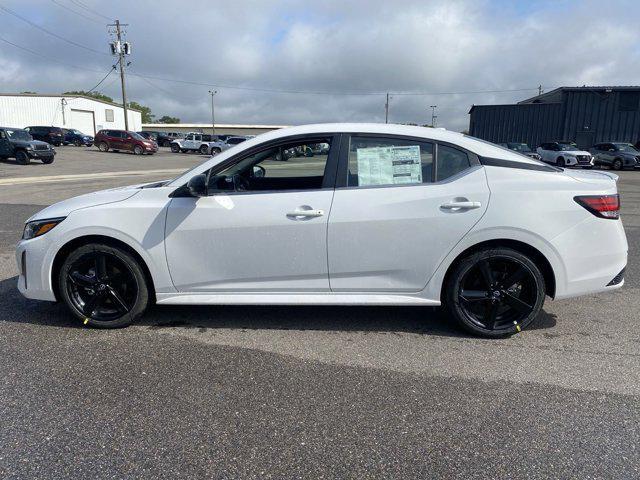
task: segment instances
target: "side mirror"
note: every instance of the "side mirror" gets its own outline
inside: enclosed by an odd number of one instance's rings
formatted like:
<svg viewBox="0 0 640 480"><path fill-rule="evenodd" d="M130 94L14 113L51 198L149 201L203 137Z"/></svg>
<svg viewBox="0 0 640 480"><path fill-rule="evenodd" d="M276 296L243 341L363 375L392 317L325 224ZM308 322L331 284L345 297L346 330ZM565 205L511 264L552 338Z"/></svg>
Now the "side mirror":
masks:
<svg viewBox="0 0 640 480"><path fill-rule="evenodd" d="M187 184L187 188L192 197L198 197L207 196L207 178L205 174L200 174L191 178Z"/></svg>

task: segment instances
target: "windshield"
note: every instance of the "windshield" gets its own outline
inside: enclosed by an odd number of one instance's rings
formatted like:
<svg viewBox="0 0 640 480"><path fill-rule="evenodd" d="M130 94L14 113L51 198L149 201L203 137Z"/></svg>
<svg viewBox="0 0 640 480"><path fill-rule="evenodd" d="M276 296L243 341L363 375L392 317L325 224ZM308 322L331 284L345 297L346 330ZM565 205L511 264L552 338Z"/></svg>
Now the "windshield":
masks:
<svg viewBox="0 0 640 480"><path fill-rule="evenodd" d="M147 139L138 134L134 132L129 132L131 136L135 139L139 140L146 141Z"/></svg>
<svg viewBox="0 0 640 480"><path fill-rule="evenodd" d="M24 130L6 130L7 135L10 139L14 140L31 141L32 139L31 135L26 131Z"/></svg>
<svg viewBox="0 0 640 480"><path fill-rule="evenodd" d="M622 143L616 143L614 145L618 151L630 153L639 153L639 152L632 144Z"/></svg>
<svg viewBox="0 0 640 480"><path fill-rule="evenodd" d="M558 144L560 151L572 151L579 150L578 146L576 144L572 143L560 143Z"/></svg>
<svg viewBox="0 0 640 480"><path fill-rule="evenodd" d="M525 143L509 143L508 146L511 149L518 152L524 152L528 153L532 151L531 150L529 146Z"/></svg>
<svg viewBox="0 0 640 480"><path fill-rule="evenodd" d="M69 130L70 133L77 135L84 135L83 133L77 130L73 129Z"/></svg>

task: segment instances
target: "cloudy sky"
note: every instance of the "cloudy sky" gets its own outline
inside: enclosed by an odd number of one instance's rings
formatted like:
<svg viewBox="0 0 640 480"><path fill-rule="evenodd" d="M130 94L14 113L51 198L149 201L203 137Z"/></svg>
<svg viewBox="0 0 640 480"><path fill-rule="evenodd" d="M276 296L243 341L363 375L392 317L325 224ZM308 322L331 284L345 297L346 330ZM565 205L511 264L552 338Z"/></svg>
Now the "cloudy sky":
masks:
<svg viewBox="0 0 640 480"><path fill-rule="evenodd" d="M333 121L384 121L384 92L391 91L390 122L431 123L431 105L437 105L438 125L459 131L468 127L468 110L471 104L511 103L535 94L540 83L546 91L561 85L640 85L640 3L636 0L529 0L525 1L493 0L372 0L272 1L245 0L208 1L118 0L0 0L0 92L36 91L42 94L92 88L108 71L115 60L108 54L108 20L117 18L127 24L127 39L133 46L128 84L129 99L150 106L157 117L166 114L179 117L183 122L206 122L210 120L210 89L216 88L216 122L224 123L294 124ZM120 99L118 75L112 73L97 90Z"/></svg>

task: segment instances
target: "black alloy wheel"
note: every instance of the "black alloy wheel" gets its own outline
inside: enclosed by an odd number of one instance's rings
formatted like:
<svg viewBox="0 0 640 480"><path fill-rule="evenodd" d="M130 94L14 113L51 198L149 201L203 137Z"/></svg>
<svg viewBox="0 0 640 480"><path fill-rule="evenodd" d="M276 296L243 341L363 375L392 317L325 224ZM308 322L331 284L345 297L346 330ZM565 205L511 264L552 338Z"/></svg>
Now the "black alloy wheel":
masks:
<svg viewBox="0 0 640 480"><path fill-rule="evenodd" d="M452 314L464 328L473 333L491 337L499 337L519 332L533 321L543 306L545 293L543 276L537 267L529 258L514 250L503 248L482 251L464 259L457 267L449 279L447 286L447 304Z"/></svg>
<svg viewBox="0 0 640 480"><path fill-rule="evenodd" d="M621 160L622 159L615 159L613 163L613 169L616 170L622 170L623 168L623 164Z"/></svg>
<svg viewBox="0 0 640 480"><path fill-rule="evenodd" d="M81 140L77 139L74 141L74 145L77 147L81 147L83 145Z"/></svg>
<svg viewBox="0 0 640 480"><path fill-rule="evenodd" d="M69 255L63 264L59 276L59 289L65 302L75 316L82 320L84 324L104 328L113 328L129 325L144 312L148 303L148 292L145 277L138 263L129 253L111 246L99 244L93 244L80 247Z"/></svg>

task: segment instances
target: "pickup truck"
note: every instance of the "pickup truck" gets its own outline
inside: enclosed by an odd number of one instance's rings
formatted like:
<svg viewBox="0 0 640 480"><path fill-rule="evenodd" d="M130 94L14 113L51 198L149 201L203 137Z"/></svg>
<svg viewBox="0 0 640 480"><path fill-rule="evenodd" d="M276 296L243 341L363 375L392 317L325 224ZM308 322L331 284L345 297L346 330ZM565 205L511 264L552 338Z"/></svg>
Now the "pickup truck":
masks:
<svg viewBox="0 0 640 480"><path fill-rule="evenodd" d="M186 135L184 139L177 139L172 141L170 146L172 152L177 153L179 152L184 153L192 151L198 152L204 155L215 155L231 147L224 142L215 139L212 135L204 134L197 132L191 132Z"/></svg>

